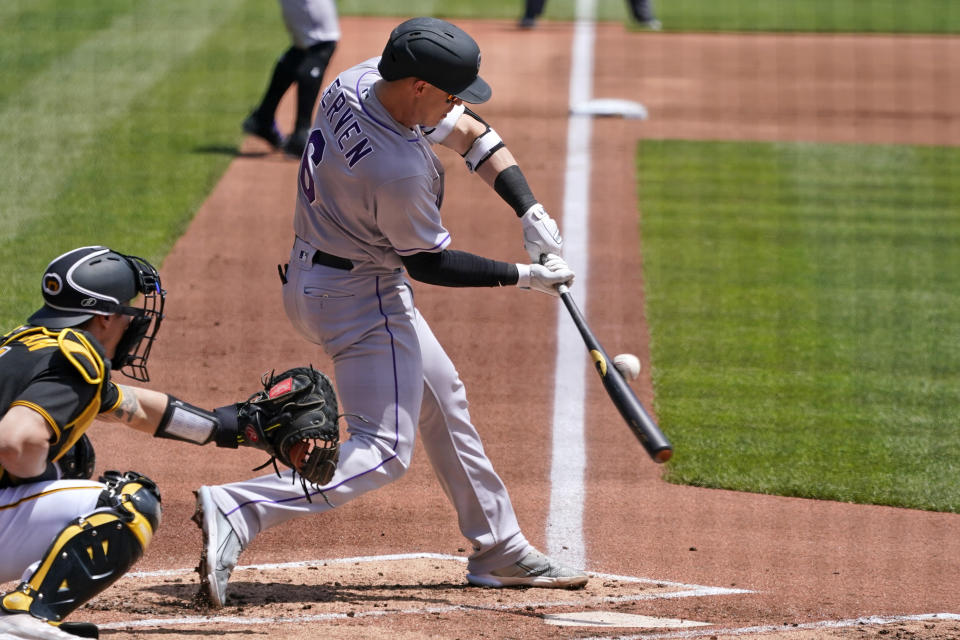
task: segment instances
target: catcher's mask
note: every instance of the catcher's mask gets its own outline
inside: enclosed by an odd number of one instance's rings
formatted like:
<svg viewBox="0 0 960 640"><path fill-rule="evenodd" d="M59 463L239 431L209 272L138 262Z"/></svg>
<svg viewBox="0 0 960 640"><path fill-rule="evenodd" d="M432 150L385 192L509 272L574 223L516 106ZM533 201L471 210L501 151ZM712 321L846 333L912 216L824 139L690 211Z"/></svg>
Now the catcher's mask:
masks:
<svg viewBox="0 0 960 640"><path fill-rule="evenodd" d="M146 365L152 344L161 324L166 291L162 290L158 271L146 261L138 257L121 254L102 246L92 246L75 249L60 256L49 264L42 280L43 306L28 319L31 324L56 329L79 326L95 315L121 314L131 316L132 320L121 338L111 361L111 367L138 381L149 381ZM127 306L139 294L142 302L140 307Z"/></svg>

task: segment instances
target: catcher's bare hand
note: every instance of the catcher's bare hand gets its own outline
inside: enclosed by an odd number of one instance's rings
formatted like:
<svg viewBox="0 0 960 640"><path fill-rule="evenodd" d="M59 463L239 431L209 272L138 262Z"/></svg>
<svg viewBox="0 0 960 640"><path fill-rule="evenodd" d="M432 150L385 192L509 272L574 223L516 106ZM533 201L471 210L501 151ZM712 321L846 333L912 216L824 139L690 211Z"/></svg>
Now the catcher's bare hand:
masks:
<svg viewBox="0 0 960 640"><path fill-rule="evenodd" d="M330 440L301 440L290 446L289 453L292 468L309 481L314 484L323 486L330 482L336 470L336 466L338 461L339 449L338 443Z"/></svg>

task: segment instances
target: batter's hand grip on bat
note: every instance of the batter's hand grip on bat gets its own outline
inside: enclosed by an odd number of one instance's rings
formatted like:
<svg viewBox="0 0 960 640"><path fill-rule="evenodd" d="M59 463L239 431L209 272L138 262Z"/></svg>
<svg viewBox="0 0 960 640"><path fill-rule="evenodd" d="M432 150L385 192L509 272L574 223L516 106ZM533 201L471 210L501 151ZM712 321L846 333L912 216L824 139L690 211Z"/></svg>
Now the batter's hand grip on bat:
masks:
<svg viewBox="0 0 960 640"><path fill-rule="evenodd" d="M583 339L609 396L628 426L654 461L658 463L664 463L672 457L672 445L649 414L648 414L632 389L617 369L593 333L569 292L566 286L561 284L556 287L561 298Z"/></svg>

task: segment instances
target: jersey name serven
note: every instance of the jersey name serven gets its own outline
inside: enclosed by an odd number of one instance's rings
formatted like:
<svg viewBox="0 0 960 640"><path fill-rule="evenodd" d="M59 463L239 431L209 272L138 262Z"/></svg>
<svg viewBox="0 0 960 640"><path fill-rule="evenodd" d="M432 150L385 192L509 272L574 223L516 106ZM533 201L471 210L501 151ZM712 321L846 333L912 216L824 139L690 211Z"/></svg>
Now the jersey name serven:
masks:
<svg viewBox="0 0 960 640"><path fill-rule="evenodd" d="M346 97L340 90L341 84L339 76L324 93L320 102L320 109L324 111L326 117L336 137L337 146L346 159L350 169L366 156L372 154L374 150L351 109L344 110L346 103ZM347 141L358 136L364 136L346 151L345 149Z"/></svg>

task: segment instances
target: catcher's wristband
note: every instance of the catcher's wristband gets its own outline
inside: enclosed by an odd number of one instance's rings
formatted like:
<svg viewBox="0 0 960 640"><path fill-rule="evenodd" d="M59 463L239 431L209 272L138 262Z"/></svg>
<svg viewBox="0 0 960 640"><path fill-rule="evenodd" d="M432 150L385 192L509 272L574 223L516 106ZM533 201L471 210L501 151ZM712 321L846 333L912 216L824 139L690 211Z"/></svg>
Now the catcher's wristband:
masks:
<svg viewBox="0 0 960 640"><path fill-rule="evenodd" d="M167 405L154 436L161 438L173 439L200 445L206 444L213 439L219 447L237 447L236 435L237 431L236 412L234 405L217 409L211 412L182 401L169 395Z"/></svg>
<svg viewBox="0 0 960 640"><path fill-rule="evenodd" d="M239 444L239 430L237 404L232 404L214 409L214 414L218 422L217 428L214 437L215 443L217 447L238 448Z"/></svg>

